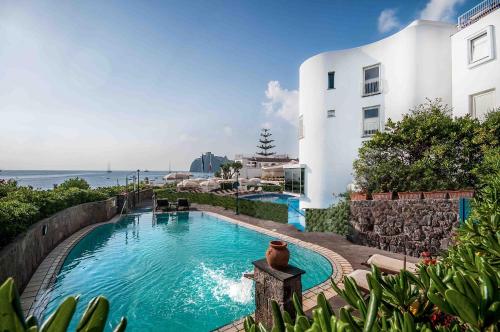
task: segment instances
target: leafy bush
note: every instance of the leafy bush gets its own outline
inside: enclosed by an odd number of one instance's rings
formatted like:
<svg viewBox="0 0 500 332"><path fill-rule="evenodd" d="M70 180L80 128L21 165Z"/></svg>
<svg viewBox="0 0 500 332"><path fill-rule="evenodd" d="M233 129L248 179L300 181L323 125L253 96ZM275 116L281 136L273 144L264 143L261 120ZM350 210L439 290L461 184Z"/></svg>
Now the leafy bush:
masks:
<svg viewBox="0 0 500 332"><path fill-rule="evenodd" d="M14 180L10 179L8 180L0 180L0 198L7 196L9 193L15 191L17 188L17 182Z"/></svg>
<svg viewBox="0 0 500 332"><path fill-rule="evenodd" d="M499 110L490 113L482 125L477 119L473 119L469 116L452 118L450 109L439 100L434 100L418 106L398 122L394 122L389 119L385 127L385 131L375 134L371 140L365 141L359 151L359 157L354 163L354 174L357 184L363 189L370 192L407 191L421 191L457 189L476 187L478 181L476 173L472 170L482 162L485 153L488 149L499 145L500 119Z"/></svg>
<svg viewBox="0 0 500 332"><path fill-rule="evenodd" d="M342 235L347 235L349 231L349 202L344 200L337 203L326 209L306 209L306 219L307 231L320 232L333 232Z"/></svg>
<svg viewBox="0 0 500 332"><path fill-rule="evenodd" d="M270 184L262 184L261 187L263 191L268 192L282 192L283 190L283 186Z"/></svg>
<svg viewBox="0 0 500 332"><path fill-rule="evenodd" d="M240 198L239 201L239 213L262 219L270 220L282 223L288 223L288 209L286 205L254 200L248 200ZM165 198L171 201L175 201L179 198L186 198L193 203L204 204L223 207L226 209L236 210L236 201L235 197L219 196L209 193L178 193L163 189L157 189L155 192L158 198Z"/></svg>
<svg viewBox="0 0 500 332"><path fill-rule="evenodd" d="M76 178L71 178L64 181L64 182L57 186L57 189L62 190L66 190L72 188L84 189L85 190L90 189L90 186L86 180L82 178L74 177Z"/></svg>
<svg viewBox="0 0 500 332"><path fill-rule="evenodd" d="M7 244L19 234L28 228L33 223L37 221L39 216L39 209L33 204L16 201L4 201L0 200L0 248Z"/></svg>
<svg viewBox="0 0 500 332"><path fill-rule="evenodd" d="M0 287L0 327L0 331L20 332L37 331L66 331L73 317L78 301L78 296L71 296L65 299L59 306L46 320L43 324L38 324L36 317L32 316L25 319L20 303L20 299L12 278L8 278ZM86 331L103 332L106 326L109 309L109 302L104 296L99 296L94 298L90 301L79 322L76 329L78 331ZM127 324L127 319L123 317L113 331L116 332L121 332L125 331Z"/></svg>

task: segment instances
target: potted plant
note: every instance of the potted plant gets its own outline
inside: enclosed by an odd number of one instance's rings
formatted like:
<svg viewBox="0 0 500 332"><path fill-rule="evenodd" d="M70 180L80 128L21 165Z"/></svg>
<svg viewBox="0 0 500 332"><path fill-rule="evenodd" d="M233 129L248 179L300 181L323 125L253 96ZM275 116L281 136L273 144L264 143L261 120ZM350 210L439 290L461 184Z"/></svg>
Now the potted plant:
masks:
<svg viewBox="0 0 500 332"><path fill-rule="evenodd" d="M398 198L402 200L417 200L421 199L422 195L422 192L398 192Z"/></svg>
<svg viewBox="0 0 500 332"><path fill-rule="evenodd" d="M448 192L446 191L430 191L428 192L423 192L424 199L446 199L447 197Z"/></svg>
<svg viewBox="0 0 500 332"><path fill-rule="evenodd" d="M351 201L360 201L367 200L368 198L368 194L365 192L352 192L351 191L350 196Z"/></svg>
<svg viewBox="0 0 500 332"><path fill-rule="evenodd" d="M474 190L472 189L459 189L461 190L449 191L448 190L448 194L450 198L451 199L468 198L472 198L474 195Z"/></svg>
<svg viewBox="0 0 500 332"><path fill-rule="evenodd" d="M393 194L392 192L379 192L375 193L372 193L372 196L373 200L378 200L376 201L383 200L392 200Z"/></svg>

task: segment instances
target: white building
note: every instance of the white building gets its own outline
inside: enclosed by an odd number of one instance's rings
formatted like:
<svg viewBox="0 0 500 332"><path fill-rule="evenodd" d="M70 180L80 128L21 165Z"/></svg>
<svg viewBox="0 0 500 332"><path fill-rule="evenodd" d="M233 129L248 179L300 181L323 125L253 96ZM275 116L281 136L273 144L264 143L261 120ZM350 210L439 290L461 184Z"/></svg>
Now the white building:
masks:
<svg viewBox="0 0 500 332"><path fill-rule="evenodd" d="M254 178L262 178L266 176L266 175L272 178L276 178L283 177L283 170L279 171L279 166L295 162L298 160L290 158L288 155L274 155L265 157L261 156L255 156L235 155L235 161L239 161L243 166L240 172L240 176L247 179Z"/></svg>
<svg viewBox="0 0 500 332"><path fill-rule="evenodd" d="M500 0L487 0L460 17L459 26L447 23L418 20L391 36L377 42L351 49L321 53L306 60L300 67L299 130L299 155L300 165L304 170L295 174L302 183L301 208L326 208L334 202L335 196L346 191L348 184L352 183L352 164L362 143L377 131L382 130L387 119L400 120L403 114L428 99L441 98L443 102L452 106L456 115L470 114L479 117L491 108L498 106L500 99L500 63L498 59L500 16Z"/></svg>

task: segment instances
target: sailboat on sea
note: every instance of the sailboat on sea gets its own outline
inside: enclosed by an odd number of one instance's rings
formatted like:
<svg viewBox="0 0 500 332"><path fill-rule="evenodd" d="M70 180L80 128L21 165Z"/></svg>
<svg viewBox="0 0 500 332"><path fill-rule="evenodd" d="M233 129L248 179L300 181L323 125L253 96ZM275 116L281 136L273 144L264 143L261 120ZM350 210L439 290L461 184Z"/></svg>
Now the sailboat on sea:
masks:
<svg viewBox="0 0 500 332"><path fill-rule="evenodd" d="M108 163L107 168L107 173L112 173L109 161Z"/></svg>

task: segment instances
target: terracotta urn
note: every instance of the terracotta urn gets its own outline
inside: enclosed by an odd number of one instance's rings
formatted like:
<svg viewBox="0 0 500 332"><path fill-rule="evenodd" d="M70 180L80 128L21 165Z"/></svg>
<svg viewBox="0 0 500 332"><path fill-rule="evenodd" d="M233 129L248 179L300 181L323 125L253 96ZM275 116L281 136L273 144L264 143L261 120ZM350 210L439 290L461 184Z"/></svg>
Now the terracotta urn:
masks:
<svg viewBox="0 0 500 332"><path fill-rule="evenodd" d="M287 247L287 242L278 240L270 241L269 247L266 252L266 260L269 265L273 268L278 270L286 268L288 265L290 255L289 251Z"/></svg>

